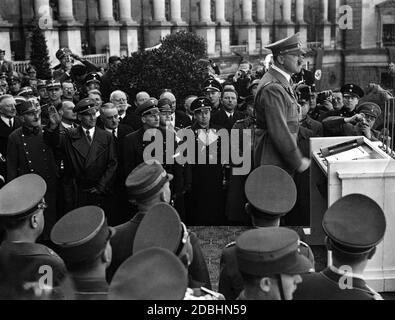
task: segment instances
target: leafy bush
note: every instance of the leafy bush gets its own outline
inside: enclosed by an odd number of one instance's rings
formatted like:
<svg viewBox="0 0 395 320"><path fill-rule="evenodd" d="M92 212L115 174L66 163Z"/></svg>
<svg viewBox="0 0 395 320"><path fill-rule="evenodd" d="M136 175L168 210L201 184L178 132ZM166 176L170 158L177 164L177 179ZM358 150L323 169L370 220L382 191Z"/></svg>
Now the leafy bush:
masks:
<svg viewBox="0 0 395 320"><path fill-rule="evenodd" d="M198 59L205 58L207 57L207 46L205 40L201 37L194 33L188 32L183 30L176 33L171 34L164 38L162 42L162 46L167 49L171 49L178 48L193 55Z"/></svg>
<svg viewBox="0 0 395 320"><path fill-rule="evenodd" d="M121 89L127 93L133 98L140 91L147 91L151 96L158 97L162 89L171 89L177 99L182 100L187 96L193 94L199 95L201 83L207 78L207 68L205 63L198 60L205 55L206 49L202 50L202 43L197 36L192 37L193 40L189 40L186 32L179 32L174 35L171 35L165 39L162 46L158 49L133 53L131 57L123 59L122 64L113 76L113 81L116 81ZM192 43L196 43L196 47L192 48ZM197 46L197 40L201 43Z"/></svg>

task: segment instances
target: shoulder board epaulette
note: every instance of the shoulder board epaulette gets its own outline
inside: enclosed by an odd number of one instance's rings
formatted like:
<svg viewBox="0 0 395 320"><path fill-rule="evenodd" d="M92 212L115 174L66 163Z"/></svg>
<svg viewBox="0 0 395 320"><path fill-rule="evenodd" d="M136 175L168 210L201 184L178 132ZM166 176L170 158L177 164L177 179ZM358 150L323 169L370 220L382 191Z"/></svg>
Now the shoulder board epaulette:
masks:
<svg viewBox="0 0 395 320"><path fill-rule="evenodd" d="M235 246L236 244L235 240L234 242L232 242L226 245L225 248L229 248Z"/></svg>

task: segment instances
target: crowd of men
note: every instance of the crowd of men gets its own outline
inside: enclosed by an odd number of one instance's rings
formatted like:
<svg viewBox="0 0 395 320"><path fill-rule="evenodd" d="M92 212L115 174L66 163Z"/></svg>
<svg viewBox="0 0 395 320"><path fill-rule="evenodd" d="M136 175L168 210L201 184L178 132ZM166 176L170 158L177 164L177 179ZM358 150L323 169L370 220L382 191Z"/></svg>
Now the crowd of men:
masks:
<svg viewBox="0 0 395 320"><path fill-rule="evenodd" d="M282 226L309 225L308 169L310 165L309 138L323 136L362 135L371 140L381 139L383 104L392 96L378 85L370 85L365 91L356 84L347 84L338 90L316 93L313 77L303 67L305 53L298 34L268 46L274 54L268 72L254 72L249 61L241 61L236 74L225 80L219 80L219 69L212 65L198 97L187 92L181 97L176 97L170 89L164 89L160 96L154 97L142 90L132 98L119 89L112 76L122 60L111 56L107 72L101 70L64 47L56 53L60 63L53 72L53 79L46 81L36 79L33 67L24 78L9 68L0 75L0 271L0 298L11 299L215 299L244 300L277 299L380 299L360 276L385 234L385 215L374 201L362 195L350 195L336 202L325 214L323 226L328 238L327 246L333 253L333 265L319 273L314 273L314 256L308 245L301 242L298 233ZM206 262L197 237L188 226L244 225L252 228L224 249L221 259L219 293L213 292ZM240 154L247 153L252 166L247 174L236 174L238 165L229 161L224 163L221 156L225 149L235 147L218 134L221 130L251 133L247 145L241 140ZM178 133L189 131L194 136L191 161L173 161L181 155L174 150L188 142ZM343 265L351 266L354 289L345 291L335 286L344 274ZM158 138L165 153L151 155L155 161L148 161L146 151ZM43 265L51 267L52 280L48 286L42 286Z"/></svg>

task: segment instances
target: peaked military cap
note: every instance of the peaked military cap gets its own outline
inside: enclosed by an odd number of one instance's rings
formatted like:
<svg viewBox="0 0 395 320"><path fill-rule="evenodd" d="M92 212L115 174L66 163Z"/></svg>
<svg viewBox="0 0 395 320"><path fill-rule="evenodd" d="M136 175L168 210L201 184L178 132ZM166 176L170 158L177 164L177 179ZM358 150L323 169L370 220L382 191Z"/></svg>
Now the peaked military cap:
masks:
<svg viewBox="0 0 395 320"><path fill-rule="evenodd" d="M86 112L92 110L90 109L95 109L95 104L96 104L95 100L94 100L90 98L84 98L78 102L74 110L74 112L78 114L82 114Z"/></svg>
<svg viewBox="0 0 395 320"><path fill-rule="evenodd" d="M6 54L4 53L7 52L3 49L0 49L0 53Z"/></svg>
<svg viewBox="0 0 395 320"><path fill-rule="evenodd" d="M106 247L107 243L114 234L115 230L107 225L107 223L104 212L101 208L93 206L86 206L72 211L67 214L58 221L53 228L50 235L51 240L59 249L60 256L68 263L77 263L90 260L99 257Z"/></svg>
<svg viewBox="0 0 395 320"><path fill-rule="evenodd" d="M303 48L303 46L302 42L300 38L300 33L296 33L296 34L266 46L266 48L271 50L273 54L273 55L286 54L294 53L297 54L306 54L306 52Z"/></svg>
<svg viewBox="0 0 395 320"><path fill-rule="evenodd" d="M325 232L331 241L332 245L339 250L351 254L359 254L367 252L381 242L384 236L386 228L386 219L383 211L375 201L365 195L357 194L352 194L344 197L335 202L326 212L323 219L322 225Z"/></svg>
<svg viewBox="0 0 395 320"><path fill-rule="evenodd" d="M21 80L18 74L14 72L13 74L8 77L8 83L12 84L13 83L19 82L20 84Z"/></svg>
<svg viewBox="0 0 395 320"><path fill-rule="evenodd" d="M188 281L187 270L178 257L168 250L161 248L151 248L139 252L127 259L119 268L115 274L109 289L109 300L183 300L187 289Z"/></svg>
<svg viewBox="0 0 395 320"><path fill-rule="evenodd" d="M355 96L359 98L361 98L364 96L364 92L363 89L358 86L354 84L346 84L340 90L343 95L350 95Z"/></svg>
<svg viewBox="0 0 395 320"><path fill-rule="evenodd" d="M271 227L267 228L260 228L247 231L238 237L236 241L236 253L238 266L240 271L250 275L259 277L270 276L281 274L288 274L292 275L306 273L313 267L310 261L300 253L299 246L299 236L295 231L281 227Z"/></svg>
<svg viewBox="0 0 395 320"><path fill-rule="evenodd" d="M184 247L187 241L187 237L188 233L186 228L183 224L176 210L167 203L160 203L152 208L146 213L137 230L133 246L133 254L152 247L159 247L170 251L177 255L179 254Z"/></svg>
<svg viewBox="0 0 395 320"><path fill-rule="evenodd" d="M28 87L23 87L19 92L17 95L17 96L21 96L28 95L26 96L34 95L33 90L31 87L27 86Z"/></svg>
<svg viewBox="0 0 395 320"><path fill-rule="evenodd" d="M160 163L156 161L151 162L153 163L142 163L131 172L127 178L125 184L128 192L129 198L135 199L137 200L146 199L156 194L165 184L173 179L173 175L167 173Z"/></svg>
<svg viewBox="0 0 395 320"><path fill-rule="evenodd" d="M35 174L28 174L19 177L13 180L0 189L0 218L19 218L26 217L38 210L40 205L44 203L44 198L47 188L46 182L39 176Z"/></svg>
<svg viewBox="0 0 395 320"><path fill-rule="evenodd" d="M18 115L23 115L30 112L35 111L39 108L36 103L32 100L26 100L26 99L23 101L17 102L15 108L16 106L16 108Z"/></svg>
<svg viewBox="0 0 395 320"><path fill-rule="evenodd" d="M203 84L203 92L222 92L223 89L221 84L216 80L213 78L208 78Z"/></svg>
<svg viewBox="0 0 395 320"><path fill-rule="evenodd" d="M4 72L0 73L0 79L5 79L5 81L8 77L8 74Z"/></svg>
<svg viewBox="0 0 395 320"><path fill-rule="evenodd" d="M47 83L47 90L56 89L56 88L60 89L61 88L61 84L60 81L59 81L52 79L53 80L48 80Z"/></svg>
<svg viewBox="0 0 395 320"><path fill-rule="evenodd" d="M150 98L150 99L146 101L140 106L136 109L136 114L140 116L143 116L147 114L158 114L159 112L159 110L157 106L157 102L156 104L155 101Z"/></svg>
<svg viewBox="0 0 395 320"><path fill-rule="evenodd" d="M357 112L359 113L363 113L371 116L377 118L381 115L382 112L380 106L375 103L371 102L364 102L357 107Z"/></svg>
<svg viewBox="0 0 395 320"><path fill-rule="evenodd" d="M196 112L205 109L207 109L211 110L212 108L212 104L210 100L205 97L199 97L192 102L190 109L192 112Z"/></svg>
<svg viewBox="0 0 395 320"><path fill-rule="evenodd" d="M56 57L59 61L60 60L67 55L71 55L72 53L70 49L68 48L60 48L56 53Z"/></svg>
<svg viewBox="0 0 395 320"><path fill-rule="evenodd" d="M268 165L264 165L254 170L247 179L245 186L245 192L248 202L261 213L267 217L276 218L287 214L295 205L297 196L297 190L293 179L288 173L279 167Z"/></svg>
<svg viewBox="0 0 395 320"><path fill-rule="evenodd" d="M160 112L167 112L165 111L173 112L173 110L171 101L167 98L163 98L158 101L158 105L157 106Z"/></svg>
<svg viewBox="0 0 395 320"><path fill-rule="evenodd" d="M40 90L42 88L46 88L47 86L47 82L45 80L39 79L37 82L37 89Z"/></svg>
<svg viewBox="0 0 395 320"><path fill-rule="evenodd" d="M101 81L101 78L99 74L97 73L90 73L86 76L85 81L86 84L93 82L99 83L100 85Z"/></svg>

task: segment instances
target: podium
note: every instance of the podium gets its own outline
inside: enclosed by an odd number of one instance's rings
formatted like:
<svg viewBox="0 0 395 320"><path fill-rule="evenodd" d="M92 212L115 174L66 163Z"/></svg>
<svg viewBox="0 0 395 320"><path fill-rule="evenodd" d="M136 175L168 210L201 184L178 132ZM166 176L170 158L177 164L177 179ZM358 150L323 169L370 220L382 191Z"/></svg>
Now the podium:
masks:
<svg viewBox="0 0 395 320"><path fill-rule="evenodd" d="M311 245L323 245L325 241L325 236L322 226L322 221L324 213L334 202L347 195L356 193L365 195L376 201L383 210L385 214L387 226L383 241L378 246L375 255L369 262L365 271L364 276L369 286L379 292L388 292L395 291L395 252L394 248L395 242L395 161L381 148L382 142L372 142L364 137L333 137L329 138L311 138L310 143L312 161L310 171L310 234L305 240ZM327 148L343 144L353 145L357 140L359 144L343 152L328 156ZM327 157L322 154L326 152Z"/></svg>

